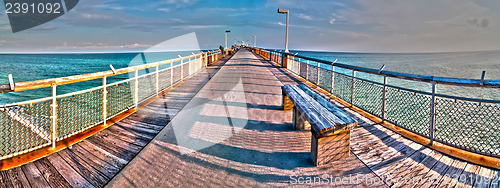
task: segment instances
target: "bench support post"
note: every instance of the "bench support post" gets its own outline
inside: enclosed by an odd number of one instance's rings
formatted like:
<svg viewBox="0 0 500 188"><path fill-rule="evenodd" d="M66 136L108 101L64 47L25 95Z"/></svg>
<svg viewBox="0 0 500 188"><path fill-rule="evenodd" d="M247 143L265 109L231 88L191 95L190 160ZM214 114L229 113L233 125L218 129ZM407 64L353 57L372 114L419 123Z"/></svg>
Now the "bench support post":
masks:
<svg viewBox="0 0 500 188"><path fill-rule="evenodd" d="M314 165L318 166L326 164L345 158L349 157L350 153L350 130L346 130L335 134L323 137L318 137L312 128L311 147L311 155Z"/></svg>
<svg viewBox="0 0 500 188"><path fill-rule="evenodd" d="M309 123L299 111L296 107L293 107L293 122L294 130L309 130L311 129L311 125Z"/></svg>
<svg viewBox="0 0 500 188"><path fill-rule="evenodd" d="M284 92L282 95L283 96L282 103L282 109L286 111L291 110L293 109L294 105L293 103Z"/></svg>

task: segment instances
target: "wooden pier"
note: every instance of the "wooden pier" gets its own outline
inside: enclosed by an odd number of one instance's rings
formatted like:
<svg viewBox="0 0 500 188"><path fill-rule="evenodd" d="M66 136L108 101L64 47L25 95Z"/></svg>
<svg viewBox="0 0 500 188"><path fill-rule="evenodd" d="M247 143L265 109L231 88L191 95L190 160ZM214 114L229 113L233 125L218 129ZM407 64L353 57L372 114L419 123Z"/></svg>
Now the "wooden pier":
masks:
<svg viewBox="0 0 500 188"><path fill-rule="evenodd" d="M68 148L36 161L8 170L0 171L0 187L7 187L131 187L228 186L292 186L296 183L307 183L307 179L322 179L312 185L323 186L325 174L331 184L348 187L482 187L498 188L500 171L471 163L446 155L410 140L390 130L332 99L333 103L357 120L359 125L351 131L351 156L316 168L310 158L311 131L293 131L291 112L281 110L282 94L281 85L305 83L287 71L243 48L229 59L224 59L200 72L129 116L91 137ZM188 131L177 131L175 125L188 124ZM197 109L187 116L179 111ZM455 176L466 177L460 181L453 180ZM236 126L243 122L245 126Z"/></svg>

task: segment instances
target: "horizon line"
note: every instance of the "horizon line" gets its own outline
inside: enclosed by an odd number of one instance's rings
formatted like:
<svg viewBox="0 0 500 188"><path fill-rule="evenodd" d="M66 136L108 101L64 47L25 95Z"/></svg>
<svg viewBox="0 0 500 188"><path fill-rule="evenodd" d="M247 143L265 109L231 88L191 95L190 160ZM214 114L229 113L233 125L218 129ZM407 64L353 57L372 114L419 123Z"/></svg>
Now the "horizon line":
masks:
<svg viewBox="0 0 500 188"><path fill-rule="evenodd" d="M333 51L319 50L297 49L289 49L292 51L300 51L315 52L338 53L353 53L376 54L421 54L444 53L456 53L479 52L487 52L500 51L500 49L489 49L481 50L459 51L428 51L406 52L393 52L371 51ZM28 54L41 54L39 55L48 54L108 54L131 53L144 53L144 51L76 51L72 52L64 51L47 51L19 52L20 51L14 52L4 52L0 51L0 55L5 55ZM180 50L178 51L154 51L152 52L150 51L147 53L177 52L186 52L190 50ZM284 49L272 48L261 48L268 50L284 51ZM199 50L200 51L213 50L219 48L215 48L211 49L207 49ZM192 51L198 51L197 49Z"/></svg>

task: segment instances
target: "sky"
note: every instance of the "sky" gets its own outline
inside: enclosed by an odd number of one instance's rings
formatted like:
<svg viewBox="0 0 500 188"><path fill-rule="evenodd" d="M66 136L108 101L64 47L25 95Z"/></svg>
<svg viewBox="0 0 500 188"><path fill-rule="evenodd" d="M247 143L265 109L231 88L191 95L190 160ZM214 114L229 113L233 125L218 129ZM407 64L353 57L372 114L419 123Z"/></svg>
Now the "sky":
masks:
<svg viewBox="0 0 500 188"><path fill-rule="evenodd" d="M195 32L201 49L213 49L224 44L224 30L231 30L228 36L228 44L234 44L235 38L239 41L253 40L252 34L256 36L258 47L284 49L286 15L277 13L277 8L290 9L289 50L306 50L344 52L385 52L398 53L500 50L500 1L492 0L350 0L343 1L283 0L242 0L238 1L188 0L81 0L74 9L56 19L31 29L15 33L11 30L4 6L0 6L0 53L17 52L93 52L140 51L172 38Z"/></svg>

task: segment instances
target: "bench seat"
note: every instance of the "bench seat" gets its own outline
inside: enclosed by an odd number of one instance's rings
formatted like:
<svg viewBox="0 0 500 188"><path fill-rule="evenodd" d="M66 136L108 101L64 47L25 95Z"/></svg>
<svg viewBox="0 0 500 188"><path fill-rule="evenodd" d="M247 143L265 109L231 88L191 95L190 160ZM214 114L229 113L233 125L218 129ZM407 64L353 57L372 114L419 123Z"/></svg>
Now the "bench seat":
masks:
<svg viewBox="0 0 500 188"><path fill-rule="evenodd" d="M322 165L343 158L348 157L350 151L349 147L350 143L350 130L357 126L357 122L351 117L324 98L304 85L287 85L282 86L283 98L283 108L286 110L293 110L293 122L295 130L306 130L310 128L312 134L311 153L312 158L315 165Z"/></svg>

